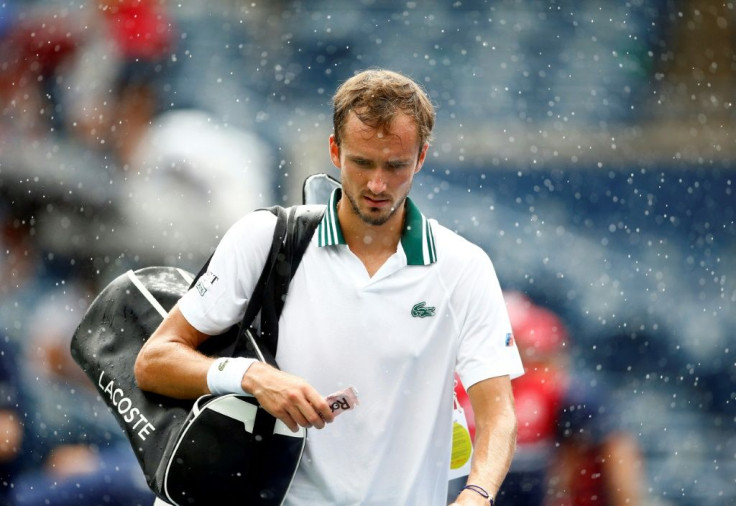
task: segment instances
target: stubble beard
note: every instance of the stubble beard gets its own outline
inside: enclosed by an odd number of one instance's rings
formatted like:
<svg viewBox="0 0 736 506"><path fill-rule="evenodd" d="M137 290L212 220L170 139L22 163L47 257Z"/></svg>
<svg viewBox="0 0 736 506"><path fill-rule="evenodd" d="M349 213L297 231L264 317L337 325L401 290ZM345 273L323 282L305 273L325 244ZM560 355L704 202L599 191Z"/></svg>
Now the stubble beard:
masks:
<svg viewBox="0 0 736 506"><path fill-rule="evenodd" d="M353 195L347 192L343 192L349 201L354 213L366 224L376 226L382 225L389 221L404 204L408 195L408 192L400 197L386 214L368 214L363 212L357 202ZM368 208L372 210L377 208Z"/></svg>

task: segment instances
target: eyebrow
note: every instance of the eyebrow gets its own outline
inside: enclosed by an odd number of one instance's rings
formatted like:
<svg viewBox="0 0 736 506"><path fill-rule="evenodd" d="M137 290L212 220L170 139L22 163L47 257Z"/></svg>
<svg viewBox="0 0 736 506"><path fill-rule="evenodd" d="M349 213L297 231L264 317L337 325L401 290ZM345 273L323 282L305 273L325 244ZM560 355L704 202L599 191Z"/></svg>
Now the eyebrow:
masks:
<svg viewBox="0 0 736 506"><path fill-rule="evenodd" d="M409 165L413 162L409 159L396 159L392 160L387 160L386 164L391 167L400 167ZM360 162L375 163L374 160L358 155L351 155L349 154L345 156L353 162Z"/></svg>
<svg viewBox="0 0 736 506"><path fill-rule="evenodd" d="M407 166L411 164L413 162L409 159L399 159L395 160L389 160L386 164L392 167L398 167Z"/></svg>
<svg viewBox="0 0 736 506"><path fill-rule="evenodd" d="M357 162L370 162L371 160L362 156L356 155L351 155L349 154L345 157L352 161Z"/></svg>

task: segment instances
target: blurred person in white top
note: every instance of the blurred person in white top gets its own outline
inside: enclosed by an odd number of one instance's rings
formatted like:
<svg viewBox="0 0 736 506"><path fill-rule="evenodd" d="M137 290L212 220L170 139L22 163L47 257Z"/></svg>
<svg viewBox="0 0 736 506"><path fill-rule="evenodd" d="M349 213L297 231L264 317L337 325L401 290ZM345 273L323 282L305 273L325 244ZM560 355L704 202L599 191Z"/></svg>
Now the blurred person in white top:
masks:
<svg viewBox="0 0 736 506"><path fill-rule="evenodd" d="M262 137L244 127L223 123L205 109L168 104L162 91L165 85L175 87L173 55L175 51L176 26L162 3L127 0L112 2L102 0L85 11L86 37L69 72L64 93L68 126L76 139L106 158L104 164L118 169L111 172L111 185L117 186L115 209L120 214L116 223L110 225L116 232L105 236L108 251L129 253L145 263L158 262L181 264L183 258L192 266L200 264L203 256L210 253L219 237L242 215L273 200L274 150Z"/></svg>
<svg viewBox="0 0 736 506"><path fill-rule="evenodd" d="M272 202L270 181L274 166L270 147L256 135L242 129L219 124L203 111L190 109L170 110L156 115L157 103L155 91L144 72L141 79L132 76L118 87L118 117L123 119L116 125L114 143L121 163L125 181L120 203L126 227L145 248L140 255L158 257L162 254L174 262L182 255L194 255L199 258L211 249L213 239L221 236L241 215Z"/></svg>

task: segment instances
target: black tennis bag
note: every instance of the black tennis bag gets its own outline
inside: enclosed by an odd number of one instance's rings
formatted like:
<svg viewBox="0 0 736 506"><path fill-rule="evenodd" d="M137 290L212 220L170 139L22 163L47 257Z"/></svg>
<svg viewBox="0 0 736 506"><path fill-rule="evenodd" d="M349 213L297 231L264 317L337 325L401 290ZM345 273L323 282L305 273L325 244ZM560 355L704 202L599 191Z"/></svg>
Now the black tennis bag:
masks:
<svg viewBox="0 0 736 506"><path fill-rule="evenodd" d="M92 381L129 439L149 486L160 499L175 505L206 505L230 503L274 505L282 503L302 455L306 436L305 428L295 434L260 407L255 398L241 395L203 396L195 401L175 399L139 390L134 377L134 363L142 346L176 302L206 270L207 264L196 277L176 267L151 267L125 273L110 283L93 302L76 330L71 343L72 356ZM212 356L250 356L277 366L274 359L278 335L278 321L290 281L324 211L324 206L294 206L290 208L275 207L268 209L278 217L271 250L241 324L205 342L201 351ZM260 322L258 334L251 326L258 314Z"/></svg>

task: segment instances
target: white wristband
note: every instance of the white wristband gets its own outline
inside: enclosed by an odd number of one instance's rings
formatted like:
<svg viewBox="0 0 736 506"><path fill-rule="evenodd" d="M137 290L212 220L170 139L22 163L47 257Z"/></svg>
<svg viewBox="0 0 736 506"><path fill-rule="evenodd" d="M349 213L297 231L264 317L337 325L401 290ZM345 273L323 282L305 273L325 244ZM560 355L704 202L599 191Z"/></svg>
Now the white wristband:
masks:
<svg viewBox="0 0 736 506"><path fill-rule="evenodd" d="M222 357L215 360L208 369L207 378L207 384L211 393L215 395L222 395L230 393L241 394L247 394L242 388L242 379L248 369L257 359L241 357Z"/></svg>

